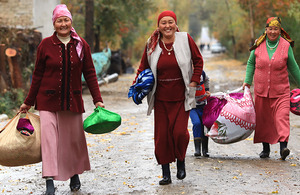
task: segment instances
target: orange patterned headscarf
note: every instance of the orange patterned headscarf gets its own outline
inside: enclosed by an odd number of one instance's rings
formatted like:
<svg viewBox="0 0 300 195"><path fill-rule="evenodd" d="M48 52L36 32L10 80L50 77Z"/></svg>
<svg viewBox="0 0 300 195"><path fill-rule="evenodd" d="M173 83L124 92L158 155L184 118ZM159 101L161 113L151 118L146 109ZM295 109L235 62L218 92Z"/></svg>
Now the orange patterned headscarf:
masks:
<svg viewBox="0 0 300 195"><path fill-rule="evenodd" d="M275 26L275 27L279 27L281 30L281 37L288 41L293 48L294 44L294 41L292 40L291 39L289 35L281 26L281 19L278 17L269 17L266 23L266 27ZM255 42L253 46L249 49L251 51L255 49L265 40L267 35L265 31Z"/></svg>

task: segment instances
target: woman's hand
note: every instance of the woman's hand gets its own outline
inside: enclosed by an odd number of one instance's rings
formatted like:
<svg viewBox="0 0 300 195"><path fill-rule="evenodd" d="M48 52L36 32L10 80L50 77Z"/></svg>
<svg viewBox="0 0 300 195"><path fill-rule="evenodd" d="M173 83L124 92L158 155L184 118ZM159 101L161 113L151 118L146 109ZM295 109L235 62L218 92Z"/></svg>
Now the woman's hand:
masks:
<svg viewBox="0 0 300 195"><path fill-rule="evenodd" d="M206 91L206 95L205 93L206 97L210 97L211 95L212 94L208 91Z"/></svg>
<svg viewBox="0 0 300 195"><path fill-rule="evenodd" d="M105 108L105 105L101 102L96 102L95 105L96 108L99 106L103 108Z"/></svg>
<svg viewBox="0 0 300 195"><path fill-rule="evenodd" d="M19 112L24 113L25 113L32 107L29 105L27 105L23 103L20 107Z"/></svg>
<svg viewBox="0 0 300 195"><path fill-rule="evenodd" d="M246 85L250 90L251 85L247 84L248 83L243 83L243 91L245 88Z"/></svg>
<svg viewBox="0 0 300 195"><path fill-rule="evenodd" d="M196 82L192 82L188 85L191 87L196 87L197 85L197 83Z"/></svg>

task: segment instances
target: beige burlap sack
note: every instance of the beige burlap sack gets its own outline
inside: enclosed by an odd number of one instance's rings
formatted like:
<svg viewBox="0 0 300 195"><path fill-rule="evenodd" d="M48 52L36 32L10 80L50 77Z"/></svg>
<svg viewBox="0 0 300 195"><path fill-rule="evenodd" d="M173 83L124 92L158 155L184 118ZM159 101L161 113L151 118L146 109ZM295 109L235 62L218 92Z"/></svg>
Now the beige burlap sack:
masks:
<svg viewBox="0 0 300 195"><path fill-rule="evenodd" d="M41 149L40 126L40 120L39 116L32 113L28 112L26 116L30 121L34 129L33 135L28 136L22 135L17 129L17 125L20 118L21 113L17 113L15 117L11 119L8 123L0 132L0 164L4 166L19 166L31 164L41 162Z"/></svg>

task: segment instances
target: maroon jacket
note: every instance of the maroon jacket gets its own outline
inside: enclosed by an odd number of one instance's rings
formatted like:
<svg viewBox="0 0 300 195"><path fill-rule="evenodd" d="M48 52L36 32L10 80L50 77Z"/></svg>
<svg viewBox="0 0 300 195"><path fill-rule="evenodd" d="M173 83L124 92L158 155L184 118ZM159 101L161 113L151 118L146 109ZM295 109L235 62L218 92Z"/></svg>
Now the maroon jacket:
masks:
<svg viewBox="0 0 300 195"><path fill-rule="evenodd" d="M89 46L82 38L83 44L84 59L81 62L78 56L75 48L76 40L72 39L72 37L65 50L65 45L60 41L54 33L53 35L42 40L42 41L38 47L37 53L37 57L33 74L32 81L29 93L24 103L31 106L35 105L35 109L39 110L54 111L64 111L69 110L75 112L84 113L84 106L82 96L82 72L83 74L89 89L93 98L93 102L103 102L98 84L95 70Z"/></svg>

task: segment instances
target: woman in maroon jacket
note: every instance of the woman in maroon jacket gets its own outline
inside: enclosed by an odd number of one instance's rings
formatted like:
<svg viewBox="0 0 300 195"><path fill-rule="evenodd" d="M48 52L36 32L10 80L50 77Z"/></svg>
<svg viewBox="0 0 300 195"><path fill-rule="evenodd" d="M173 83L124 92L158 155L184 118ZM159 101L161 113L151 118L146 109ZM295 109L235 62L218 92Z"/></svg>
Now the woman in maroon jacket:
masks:
<svg viewBox="0 0 300 195"><path fill-rule="evenodd" d="M66 5L62 4L55 7L52 19L55 31L53 35L42 40L38 48L36 62L32 82L28 96L20 107L20 112L26 112L31 106L35 105L35 109L39 110L41 125L41 136L43 171L42 175L46 180L46 194L50 195L55 193L53 179L64 181L70 179L70 187L71 191L76 191L80 189L81 184L78 175L90 169L90 165L83 125L82 114L84 111L84 106L82 96L82 86L81 75L83 74L92 96L95 106L104 107L103 101L100 92L89 46L76 32L72 26L72 17Z"/></svg>

